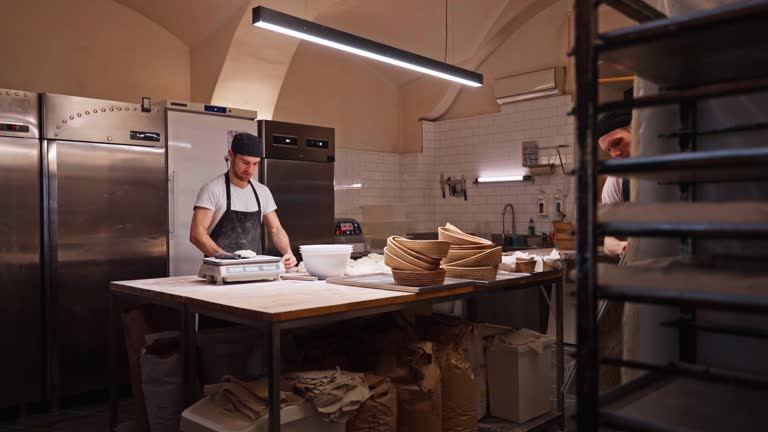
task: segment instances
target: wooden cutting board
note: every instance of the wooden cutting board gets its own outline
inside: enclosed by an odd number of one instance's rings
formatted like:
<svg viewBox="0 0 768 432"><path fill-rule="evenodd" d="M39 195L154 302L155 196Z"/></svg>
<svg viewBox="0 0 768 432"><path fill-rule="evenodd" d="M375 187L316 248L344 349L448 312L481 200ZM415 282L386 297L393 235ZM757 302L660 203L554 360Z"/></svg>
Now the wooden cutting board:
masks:
<svg viewBox="0 0 768 432"><path fill-rule="evenodd" d="M363 275L330 278L325 281L328 283L342 285L376 289L414 293L423 293L465 287L474 285L474 281L462 279L446 278L443 284L439 285L420 287L415 287L400 285L396 284L391 273L376 273Z"/></svg>

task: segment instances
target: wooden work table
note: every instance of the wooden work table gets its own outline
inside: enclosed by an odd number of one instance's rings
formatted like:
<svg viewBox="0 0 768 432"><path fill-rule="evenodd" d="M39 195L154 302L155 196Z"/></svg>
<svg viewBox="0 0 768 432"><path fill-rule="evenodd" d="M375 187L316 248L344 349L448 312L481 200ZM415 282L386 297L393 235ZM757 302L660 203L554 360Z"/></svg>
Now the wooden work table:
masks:
<svg viewBox="0 0 768 432"><path fill-rule="evenodd" d="M110 421L110 430L114 427L117 417L119 345L122 341L119 313L120 299L126 297L144 302L164 305L180 311L184 370L183 383L187 402L191 403L201 393L194 387L196 334L195 315L199 314L223 319L245 325L267 327L269 337L269 369L270 397L277 397L279 388L273 384L280 382L280 330L284 329L324 323L400 310L420 304L466 299L473 296L550 285L556 288L557 315L558 389L562 386L563 373L562 318L562 272L557 270L516 277L509 277L490 283L469 281L447 289L422 293L411 293L333 284L322 281L308 281L286 280L216 285L194 276L188 276L114 282L110 284L110 310L113 327L111 334L113 358ZM278 403L270 407L270 432L280 431ZM558 408L562 414L562 395L558 394Z"/></svg>

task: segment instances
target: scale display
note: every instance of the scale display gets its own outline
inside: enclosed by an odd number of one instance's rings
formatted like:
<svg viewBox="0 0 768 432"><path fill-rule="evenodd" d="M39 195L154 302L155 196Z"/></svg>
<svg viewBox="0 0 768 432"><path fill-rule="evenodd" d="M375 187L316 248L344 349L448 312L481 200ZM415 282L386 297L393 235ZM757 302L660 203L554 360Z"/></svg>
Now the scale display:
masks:
<svg viewBox="0 0 768 432"><path fill-rule="evenodd" d="M229 274L238 273L254 272L265 271L280 271L280 264L273 264L271 265L243 265L241 266L237 265L227 266L223 267L224 272Z"/></svg>
<svg viewBox="0 0 768 432"><path fill-rule="evenodd" d="M235 260L227 259L221 259L208 257L203 259L203 262L198 273L199 277L205 279L210 283L214 283L220 285L226 282L246 282L264 280L276 280L281 274L285 273L285 269L280 257L266 256L261 255L253 258Z"/></svg>

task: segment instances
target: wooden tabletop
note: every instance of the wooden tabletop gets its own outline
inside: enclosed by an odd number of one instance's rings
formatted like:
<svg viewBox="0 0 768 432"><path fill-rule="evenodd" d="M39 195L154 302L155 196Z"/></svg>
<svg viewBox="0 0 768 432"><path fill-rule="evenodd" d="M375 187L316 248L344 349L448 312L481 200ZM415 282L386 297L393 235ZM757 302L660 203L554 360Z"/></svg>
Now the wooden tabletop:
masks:
<svg viewBox="0 0 768 432"><path fill-rule="evenodd" d="M323 281L302 281L286 280L218 285L212 284L195 276L163 278L112 282L109 287L113 292L133 295L165 302L191 305L202 313L218 311L224 314L265 321L285 321L384 306L397 305L488 290L490 286L469 281L465 286L419 294L330 284ZM561 277L561 272L554 271L506 281L504 287L527 284L536 281L555 281ZM502 287L493 284L492 288Z"/></svg>

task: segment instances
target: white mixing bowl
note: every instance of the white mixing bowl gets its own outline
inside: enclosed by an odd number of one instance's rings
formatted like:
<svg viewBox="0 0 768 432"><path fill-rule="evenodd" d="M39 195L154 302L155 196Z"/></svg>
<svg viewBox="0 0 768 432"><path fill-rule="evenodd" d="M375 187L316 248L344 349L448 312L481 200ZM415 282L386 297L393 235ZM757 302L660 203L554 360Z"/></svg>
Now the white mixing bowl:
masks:
<svg viewBox="0 0 768 432"><path fill-rule="evenodd" d="M321 279L326 279L330 277L334 277L343 276L347 268L352 251L352 245L307 245L305 246L300 246L300 250L305 268L308 273Z"/></svg>

